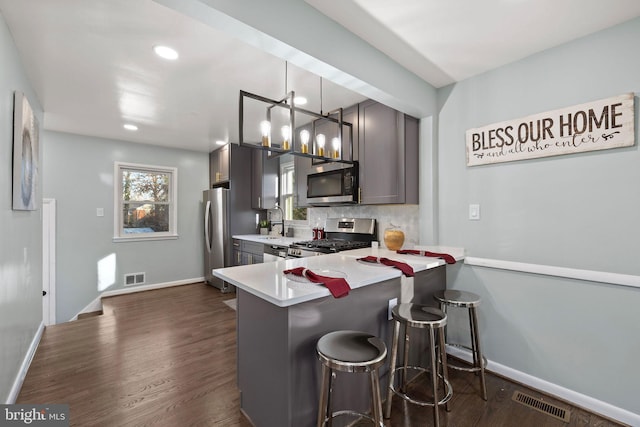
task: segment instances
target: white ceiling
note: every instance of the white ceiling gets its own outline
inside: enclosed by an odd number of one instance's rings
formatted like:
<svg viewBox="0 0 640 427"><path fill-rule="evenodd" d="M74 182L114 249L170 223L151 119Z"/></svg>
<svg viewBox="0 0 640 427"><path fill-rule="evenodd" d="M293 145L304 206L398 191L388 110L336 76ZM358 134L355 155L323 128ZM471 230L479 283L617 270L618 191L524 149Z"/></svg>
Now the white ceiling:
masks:
<svg viewBox="0 0 640 427"><path fill-rule="evenodd" d="M470 77L640 16L640 0L404 0L391 2L387 0L304 0L314 7L374 46L403 66L434 86L441 87Z"/></svg>
<svg viewBox="0 0 640 427"><path fill-rule="evenodd" d="M52 130L203 151L214 149L216 140L238 141L238 95L240 89L277 99L285 93L285 61L246 44L238 39L150 0L0 0L0 10L12 33L28 75L45 113L43 127ZM311 5L435 87L461 80L640 15L640 2L636 0L405 0L393 2L386 0L305 0ZM289 63L287 86L311 101L305 108L320 111L320 77ZM364 99L363 95L339 86L325 79L323 83L323 111L349 106ZM178 50L180 59L170 62L156 57L151 48L158 44L167 44ZM140 128L136 133L122 129L123 123L134 123Z"/></svg>

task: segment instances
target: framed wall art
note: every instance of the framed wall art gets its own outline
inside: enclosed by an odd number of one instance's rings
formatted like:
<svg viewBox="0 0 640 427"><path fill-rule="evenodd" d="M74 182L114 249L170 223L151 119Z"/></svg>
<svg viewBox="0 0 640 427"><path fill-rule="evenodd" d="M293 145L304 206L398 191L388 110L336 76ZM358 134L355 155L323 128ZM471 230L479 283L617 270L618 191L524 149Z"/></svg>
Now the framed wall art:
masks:
<svg viewBox="0 0 640 427"><path fill-rule="evenodd" d="M39 131L37 119L34 115L29 102L22 92L14 91L14 124L13 147L13 210L36 210L38 205L36 197L37 191L39 160Z"/></svg>

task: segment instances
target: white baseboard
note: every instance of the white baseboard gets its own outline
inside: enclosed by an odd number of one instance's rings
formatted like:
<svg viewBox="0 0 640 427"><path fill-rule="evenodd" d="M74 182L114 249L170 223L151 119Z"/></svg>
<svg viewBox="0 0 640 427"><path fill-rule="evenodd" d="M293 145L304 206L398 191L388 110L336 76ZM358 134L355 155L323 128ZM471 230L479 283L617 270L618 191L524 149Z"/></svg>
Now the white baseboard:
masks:
<svg viewBox="0 0 640 427"><path fill-rule="evenodd" d="M69 320L72 321L77 320L79 314L93 312L102 310L102 298L126 294L146 291L164 288L191 284L205 281L204 277L197 277L199 278L185 279L176 281L153 284L137 286L132 286L125 288L111 290L103 292L71 319Z"/></svg>
<svg viewBox="0 0 640 427"><path fill-rule="evenodd" d="M17 376L16 377L9 393L6 404L14 404L18 396L29 368L41 339L45 326L43 322L41 322L35 334L24 358Z"/></svg>
<svg viewBox="0 0 640 427"><path fill-rule="evenodd" d="M126 288L116 289L110 291L106 291L101 294L101 298L132 293L145 291L177 286L192 284L205 281L204 277L197 278L187 279L176 281L145 285L137 286L130 286Z"/></svg>
<svg viewBox="0 0 640 427"><path fill-rule="evenodd" d="M633 426L640 426L640 415L574 391L549 382L493 361L487 360L487 370L513 380L517 382L559 398L577 406L617 421ZM447 353L471 363L473 359L470 351L451 346L447 346Z"/></svg>

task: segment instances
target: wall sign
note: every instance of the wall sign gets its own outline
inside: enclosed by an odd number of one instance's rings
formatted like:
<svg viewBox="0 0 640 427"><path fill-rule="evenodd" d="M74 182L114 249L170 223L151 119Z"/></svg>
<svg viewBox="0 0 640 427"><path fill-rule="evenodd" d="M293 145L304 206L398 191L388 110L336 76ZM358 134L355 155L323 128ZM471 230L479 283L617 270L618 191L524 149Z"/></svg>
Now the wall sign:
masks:
<svg viewBox="0 0 640 427"><path fill-rule="evenodd" d="M630 146L634 145L635 140L634 127L634 93L630 93L614 97L498 123L466 131L466 144L467 166L472 166L560 155Z"/></svg>

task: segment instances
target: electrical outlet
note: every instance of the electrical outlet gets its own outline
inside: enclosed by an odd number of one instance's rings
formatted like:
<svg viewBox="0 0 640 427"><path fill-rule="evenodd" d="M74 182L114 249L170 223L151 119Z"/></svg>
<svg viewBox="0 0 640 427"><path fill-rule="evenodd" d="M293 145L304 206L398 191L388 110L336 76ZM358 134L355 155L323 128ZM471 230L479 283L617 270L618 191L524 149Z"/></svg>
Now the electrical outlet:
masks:
<svg viewBox="0 0 640 427"><path fill-rule="evenodd" d="M398 304L398 300L397 298L393 298L388 301L388 320L392 320L392 309Z"/></svg>

